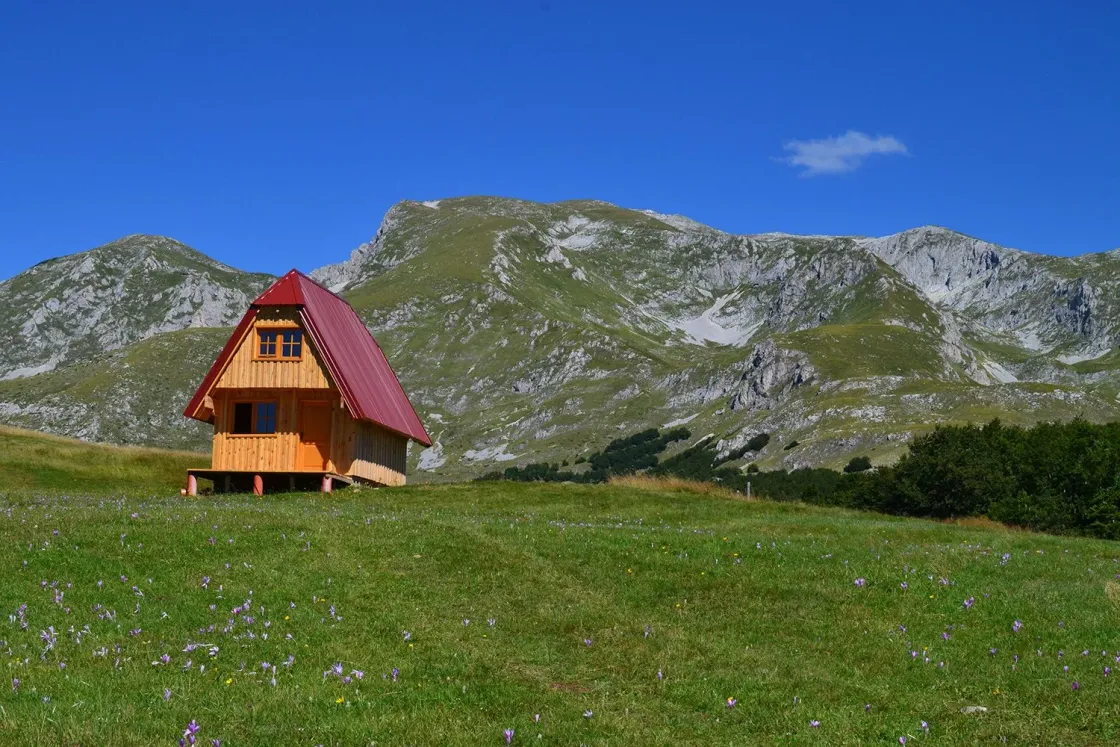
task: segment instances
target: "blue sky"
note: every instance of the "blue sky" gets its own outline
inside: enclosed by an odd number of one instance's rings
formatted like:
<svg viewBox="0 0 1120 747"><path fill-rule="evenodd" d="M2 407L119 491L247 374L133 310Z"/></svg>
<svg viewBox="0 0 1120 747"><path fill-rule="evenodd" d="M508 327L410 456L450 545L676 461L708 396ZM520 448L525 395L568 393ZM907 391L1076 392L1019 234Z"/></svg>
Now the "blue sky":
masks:
<svg viewBox="0 0 1120 747"><path fill-rule="evenodd" d="M239 268L277 272L338 261L374 233L385 210L396 201L485 193L548 201L586 197L688 216L729 231L884 234L931 222L1018 248L1064 255L1120 247L1120 55L1114 50L1120 12L1107 3L682 3L552 0L494 2L306 3L8 3L0 11L0 278L37 262L139 232L170 235Z"/></svg>

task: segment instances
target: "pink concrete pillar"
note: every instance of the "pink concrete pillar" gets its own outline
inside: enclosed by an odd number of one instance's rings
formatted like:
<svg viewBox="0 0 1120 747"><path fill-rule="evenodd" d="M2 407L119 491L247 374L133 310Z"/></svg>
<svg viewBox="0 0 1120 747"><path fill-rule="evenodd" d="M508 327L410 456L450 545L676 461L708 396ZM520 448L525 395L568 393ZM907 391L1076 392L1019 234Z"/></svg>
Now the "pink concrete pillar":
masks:
<svg viewBox="0 0 1120 747"><path fill-rule="evenodd" d="M263 484L263 480L262 476L258 474L253 476L253 491L254 495L260 496L264 494Z"/></svg>
<svg viewBox="0 0 1120 747"><path fill-rule="evenodd" d="M324 475L322 479L321 492L327 493L331 493L333 488L333 479L328 475Z"/></svg>
<svg viewBox="0 0 1120 747"><path fill-rule="evenodd" d="M197 480L196 476L192 474L188 474L187 481L187 495L192 496L197 496L198 491L197 486Z"/></svg>

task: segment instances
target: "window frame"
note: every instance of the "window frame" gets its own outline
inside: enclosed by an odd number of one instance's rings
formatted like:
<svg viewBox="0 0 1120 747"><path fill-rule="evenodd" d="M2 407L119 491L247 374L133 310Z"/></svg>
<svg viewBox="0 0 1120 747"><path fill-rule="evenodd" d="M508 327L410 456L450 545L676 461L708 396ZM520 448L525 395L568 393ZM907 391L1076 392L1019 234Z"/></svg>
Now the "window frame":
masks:
<svg viewBox="0 0 1120 747"><path fill-rule="evenodd" d="M240 438L276 438L279 434L279 416L280 412L278 400L264 399L248 399L240 398L231 401L229 407L229 427L226 432L227 437ZM237 404L246 404L250 406L251 412L250 432L240 433L233 430L236 420L235 415ZM273 432L258 432L258 413L261 405L270 405L274 407L272 420Z"/></svg>
<svg viewBox="0 0 1120 747"><path fill-rule="evenodd" d="M252 360L257 361L286 362L298 362L303 360L307 337L302 327L292 324L257 324L254 329ZM288 342L289 346L298 346L299 355L283 356L284 342L284 335L299 335L299 342ZM273 350L271 354L261 354L262 339L265 334L274 336L274 340L270 344Z"/></svg>
<svg viewBox="0 0 1120 747"><path fill-rule="evenodd" d="M277 360L294 361L302 360L303 355L304 339L303 330L299 327L281 330L278 343L278 348L279 354ZM284 354L285 347L292 349L298 350L298 354ZM293 336L291 340L284 340L289 336Z"/></svg>

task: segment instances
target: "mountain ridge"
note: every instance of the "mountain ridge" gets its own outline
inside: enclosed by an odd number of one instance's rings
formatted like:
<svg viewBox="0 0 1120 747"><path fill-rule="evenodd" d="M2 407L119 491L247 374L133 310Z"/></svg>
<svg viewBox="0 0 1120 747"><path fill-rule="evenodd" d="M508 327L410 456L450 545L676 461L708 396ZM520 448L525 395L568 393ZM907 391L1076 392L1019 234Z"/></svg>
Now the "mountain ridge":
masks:
<svg viewBox="0 0 1120 747"><path fill-rule="evenodd" d="M496 464L565 458L626 431L680 422L717 437L728 452L761 430L776 434L758 459L764 465L839 464L849 453L870 453L878 462L894 459L910 437L938 423L1000 416L1021 423L1085 412L1096 420L1116 417L1120 382L1120 355L1114 350L1120 311L1110 300L1120 288L1120 255L1112 251L1064 258L1009 249L941 226L922 226L882 237L730 234L684 217L622 208L595 199L543 204L489 196L397 202L372 235L344 260L315 269L310 276L346 297L382 344L437 443L410 458L425 478L450 479L478 473ZM127 331L102 335L94 354L71 340L60 368L13 378L21 361L0 360L0 421L128 443L130 429L104 425L111 413L95 401L133 397L145 443L187 447L204 444L206 433L173 422L171 405L141 394L144 367L154 370L161 337L179 333L193 358L180 374L164 369L164 399L178 397L220 346L220 328L231 325L269 276L187 259L178 284L162 243L171 239L135 236L122 238L140 260L116 264L139 278L132 286L106 284L95 272L82 287L103 288L118 307L128 295L197 299L136 322L125 310L108 315ZM28 319L51 298L42 295L7 304ZM94 362L98 373L91 385L67 370ZM24 274L0 284L0 301L11 299L9 285Z"/></svg>

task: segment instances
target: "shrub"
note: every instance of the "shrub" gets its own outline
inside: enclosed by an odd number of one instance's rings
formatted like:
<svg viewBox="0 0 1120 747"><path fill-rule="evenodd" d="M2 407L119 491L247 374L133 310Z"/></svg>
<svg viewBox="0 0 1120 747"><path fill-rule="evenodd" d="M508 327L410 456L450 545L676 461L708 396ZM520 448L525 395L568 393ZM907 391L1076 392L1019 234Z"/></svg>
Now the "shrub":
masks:
<svg viewBox="0 0 1120 747"><path fill-rule="evenodd" d="M844 468L844 473L856 473L866 471L871 469L872 465L869 457L865 456L858 456L852 458Z"/></svg>
<svg viewBox="0 0 1120 747"><path fill-rule="evenodd" d="M761 451L769 443L770 439L769 434L764 432L756 435L749 440L746 445L745 448L747 452L754 452Z"/></svg>

